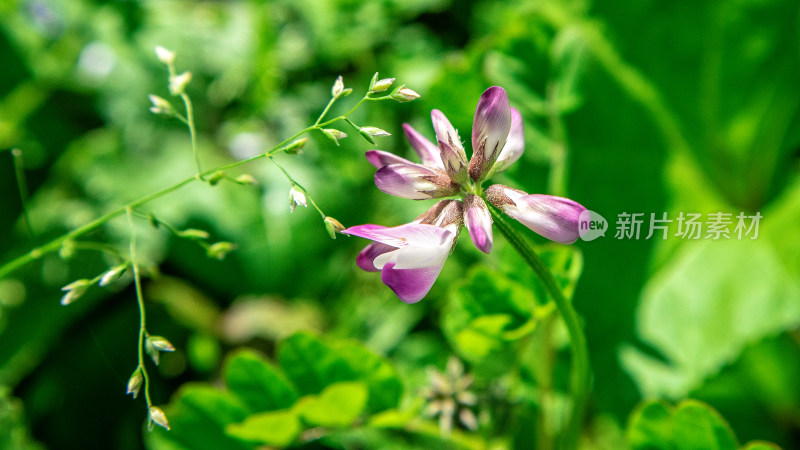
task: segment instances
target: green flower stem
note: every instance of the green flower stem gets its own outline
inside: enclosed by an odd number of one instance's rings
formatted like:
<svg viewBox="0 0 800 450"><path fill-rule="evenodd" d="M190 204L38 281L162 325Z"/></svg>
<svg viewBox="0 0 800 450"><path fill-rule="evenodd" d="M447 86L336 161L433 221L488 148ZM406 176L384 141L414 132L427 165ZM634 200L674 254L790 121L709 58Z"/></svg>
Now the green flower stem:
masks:
<svg viewBox="0 0 800 450"><path fill-rule="evenodd" d="M185 122L189 130L191 141L191 145L196 167L198 175L202 178L202 172L201 165L197 149L196 129L195 125L193 107L190 99L188 95L181 92L180 96L184 104L186 112L186 118Z"/></svg>
<svg viewBox="0 0 800 450"><path fill-rule="evenodd" d="M125 208L127 218L130 229L130 260L132 268L136 294L140 318L140 324L138 344L138 368L142 375L144 383L143 388L148 411L152 405L149 390L149 376L146 368L144 354L145 339L147 334L146 329L146 314L144 301L142 293L140 274L139 267L136 259L135 240L135 231L133 221L133 213L131 208Z"/></svg>
<svg viewBox="0 0 800 450"><path fill-rule="evenodd" d="M542 282L555 303L565 323L570 339L572 363L572 372L571 387L573 400L572 411L565 434L562 438L562 444L559 448L575 448L580 434L582 420L587 396L589 389L589 363L586 339L577 314L570 302L566 299L549 270L521 235L515 231L509 223L494 206L489 205L495 226L507 239L528 265Z"/></svg>
<svg viewBox="0 0 800 450"><path fill-rule="evenodd" d="M279 164L271 157L268 159L282 172L289 182L298 187L302 190L307 199L312 205L320 214L324 220L326 216L313 199L309 194L305 187L304 187L299 183Z"/></svg>
<svg viewBox="0 0 800 450"><path fill-rule="evenodd" d="M58 250L66 240L74 239L92 231L109 221L125 213L128 208L133 209L178 190L196 181L220 171L225 171L264 158L269 158L283 151L285 146L302 135L314 130L320 129L335 122L342 120L353 112L366 101L376 101L389 99L389 96L377 97L369 97L368 93L352 108L344 114L324 122L307 127L281 142L265 153L206 170L159 191L146 195L104 215L84 225L54 239L0 266L0 279L4 278L17 269L47 254Z"/></svg>

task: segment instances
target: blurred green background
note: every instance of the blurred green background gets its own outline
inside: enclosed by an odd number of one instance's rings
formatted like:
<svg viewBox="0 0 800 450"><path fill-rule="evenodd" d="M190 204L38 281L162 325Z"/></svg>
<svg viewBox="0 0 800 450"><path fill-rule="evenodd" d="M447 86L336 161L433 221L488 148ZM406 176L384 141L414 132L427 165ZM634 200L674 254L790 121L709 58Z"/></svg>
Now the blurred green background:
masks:
<svg viewBox="0 0 800 450"><path fill-rule="evenodd" d="M790 448L800 445L800 94L800 3L790 0L588 2L584 1L310 0L255 2L5 0L0 7L0 258L3 263L114 208L194 174L189 137L182 123L149 113L148 93L169 98L166 70L152 52L157 44L175 51L177 71L191 71L200 156L206 168L260 153L313 122L328 100L332 81L340 74L355 93L341 103L356 102L375 71L406 84L423 96L412 103L368 104L354 115L355 122L389 130L376 148L411 157L400 126L407 121L431 139L430 109L439 109L468 137L478 96L490 85L502 85L525 119L526 149L522 159L497 181L531 192L568 196L606 217L611 227L604 239L576 243L577 252L541 247L584 267L572 300L584 320L594 378L582 443L589 448L620 448L631 412L642 399L700 399L726 418L741 443L760 438ZM239 249L222 261L208 259L201 248L140 221L137 226L139 251L158 273L145 280L149 330L169 338L179 349L153 371L153 401L164 405L184 382L218 380L221 362L232 349L247 345L273 357L277 343L299 329L331 339L354 339L390 361L403 383L406 402L418 397L428 365L442 368L455 353L476 373L476 390L504 387L515 400L505 409L480 403L491 419L481 418L483 443L505 436L505 445L522 449L532 445L523 431L544 408L529 398L542 379L522 370L488 368L452 339L450 318L484 269L535 291L534 282L498 234L493 255L480 255L464 235L426 300L412 306L400 303L375 275L359 271L353 262L365 240L328 237L318 214L309 208L288 212L288 183L275 167L262 160L235 172L255 175L259 186L195 184L140 208L178 227L207 229L214 239L235 242ZM132 283L93 290L76 304L61 308L59 288L75 279L95 276L111 264L105 255L78 247L45 257L0 280L0 388L0 445L63 448L136 448L143 445L144 402L124 397L125 383L136 362L138 315ZM315 133L301 155L278 158L325 211L348 226L365 223L400 225L422 213L429 204L390 197L376 190L364 152L375 147L353 133L338 147ZM757 240L646 239L648 219L640 239L614 239L615 222L622 212L677 216L679 212L763 214ZM129 231L123 217L82 238L127 251ZM10 148L22 149L34 239L25 227ZM567 383L568 359L563 336L555 332L554 379L556 391ZM364 437L321 442L334 448L363 448L391 442ZM506 368L536 364L546 356L520 350Z"/></svg>

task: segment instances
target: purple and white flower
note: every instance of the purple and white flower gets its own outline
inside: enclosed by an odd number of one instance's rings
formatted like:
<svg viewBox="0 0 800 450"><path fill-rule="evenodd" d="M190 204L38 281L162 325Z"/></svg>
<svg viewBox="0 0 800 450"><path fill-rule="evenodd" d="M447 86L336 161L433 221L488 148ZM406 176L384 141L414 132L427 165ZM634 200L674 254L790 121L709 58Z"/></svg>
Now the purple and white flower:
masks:
<svg viewBox="0 0 800 450"><path fill-rule="evenodd" d="M403 124L405 135L422 162L418 164L380 149L366 152L366 159L378 169L375 175L375 184L382 191L391 195L416 200L444 198L411 223L391 228L369 224L348 228L341 233L367 238L373 241L358 256L357 265L367 271L380 271L382 280L406 303L418 302L429 292L454 245L462 224L466 226L473 244L482 252L489 253L493 247L492 220L486 201L547 239L566 244L574 243L578 237L578 217L585 208L573 200L553 196L527 193L501 185L493 185L484 191L481 184L495 174L503 172L519 159L524 150L524 134L521 113L510 105L506 90L493 85L479 99L474 118L471 139L473 154L469 161L458 133L441 111L433 110L431 114L437 144L432 143L408 124Z"/></svg>

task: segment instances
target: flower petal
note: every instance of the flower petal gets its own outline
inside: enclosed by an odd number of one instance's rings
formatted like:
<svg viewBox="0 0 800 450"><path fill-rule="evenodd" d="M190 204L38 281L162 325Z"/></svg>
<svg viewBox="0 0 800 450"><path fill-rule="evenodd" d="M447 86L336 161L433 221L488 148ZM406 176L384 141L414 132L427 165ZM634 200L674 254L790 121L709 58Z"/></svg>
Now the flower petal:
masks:
<svg viewBox="0 0 800 450"><path fill-rule="evenodd" d="M413 128L410 124L404 123L403 126L404 132L409 143L419 156L423 165L439 169L444 169L441 159L438 147L432 143Z"/></svg>
<svg viewBox="0 0 800 450"><path fill-rule="evenodd" d="M511 124L508 139L492 169L492 173L499 173L504 171L520 158L524 150L525 141L523 124L521 115L518 109L511 107Z"/></svg>
<svg viewBox="0 0 800 450"><path fill-rule="evenodd" d="M426 167L418 164L393 164L382 167L375 173L375 183L378 188L385 193L405 198L418 200L450 196L458 192L458 187L444 172Z"/></svg>
<svg viewBox="0 0 800 450"><path fill-rule="evenodd" d="M464 222L468 230L471 239L474 245L480 250L485 253L490 253L493 245L492 224L492 219L488 208L483 199L477 196L471 194L466 196L464 203Z"/></svg>
<svg viewBox="0 0 800 450"><path fill-rule="evenodd" d="M390 164L408 164L413 165L414 163L406 159L388 152L379 150L370 150L365 153L366 159L374 166L379 169Z"/></svg>
<svg viewBox="0 0 800 450"><path fill-rule="evenodd" d="M511 117L510 106L507 93L502 87L494 86L487 89L480 98L476 110L473 123L472 136L473 155L469 165L469 175L475 182L483 178L497 159L508 137L511 123Z"/></svg>
<svg viewBox="0 0 800 450"><path fill-rule="evenodd" d="M415 303L421 300L427 295L442 269L443 265L431 267L412 269L396 269L393 263L387 263L382 270L381 277L384 284L391 288L401 301L408 303Z"/></svg>
<svg viewBox="0 0 800 450"><path fill-rule="evenodd" d="M395 227L386 227L378 225L368 224L351 227L341 231L341 233L361 237L368 239L397 248L409 245L413 245L423 247L439 247L449 239L452 232L447 229L427 224L421 224L413 223L411 224L406 224Z"/></svg>
<svg viewBox="0 0 800 450"><path fill-rule="evenodd" d="M468 163L463 146L457 132L444 114L441 111L433 109L431 113L433 125L435 130L442 162L445 169L450 178L457 182L461 182L466 181L466 171Z"/></svg>
<svg viewBox="0 0 800 450"><path fill-rule="evenodd" d="M367 245L359 254L356 261L358 266L363 270L370 272L376 272L382 270L375 266L374 261L378 256L397 250L398 248L377 242L374 242Z"/></svg>
<svg viewBox="0 0 800 450"><path fill-rule="evenodd" d="M575 201L566 198L539 194L529 194L500 185L492 185L487 190L487 199L494 205L501 209L508 215L542 236L548 239L564 244L571 244L579 238L579 220L580 214L587 209Z"/></svg>

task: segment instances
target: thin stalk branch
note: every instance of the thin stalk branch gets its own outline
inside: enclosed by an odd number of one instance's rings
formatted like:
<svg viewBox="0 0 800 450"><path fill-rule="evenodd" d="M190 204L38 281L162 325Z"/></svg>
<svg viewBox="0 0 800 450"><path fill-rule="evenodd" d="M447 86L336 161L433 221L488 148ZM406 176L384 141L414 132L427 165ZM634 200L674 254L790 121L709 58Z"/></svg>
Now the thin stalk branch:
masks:
<svg viewBox="0 0 800 450"><path fill-rule="evenodd" d="M142 292L140 272L136 256L136 235L133 220L132 208L126 208L125 210L130 230L130 260L133 273L136 294L140 318L140 323L137 354L138 356L138 368L142 375L144 382L143 386L146 403L149 411L152 404L149 391L149 376L146 368L144 354L145 339L147 335L146 326L146 311Z"/></svg>
<svg viewBox="0 0 800 450"><path fill-rule="evenodd" d="M133 209L178 190L196 181L220 171L226 171L252 162L264 158L269 158L284 150L285 146L303 134L310 132L344 119L366 101L377 101L389 99L391 96L371 97L367 93L357 104L344 114L330 120L307 127L279 143L266 152L243 160L230 163L206 170L194 176L187 178L159 191L154 192L132 201L88 223L50 241L0 266L0 280L19 268L47 254L59 249L64 241L77 238L94 230L111 220L125 213L128 208Z"/></svg>
<svg viewBox="0 0 800 450"><path fill-rule="evenodd" d="M194 159L198 176L202 178L202 170L197 148L197 144L196 131L193 108L191 101L188 95L181 92L180 96L184 104L186 112L186 118L185 122L190 132L191 144Z"/></svg>
<svg viewBox="0 0 800 450"><path fill-rule="evenodd" d="M565 298L561 289L557 284L550 271L522 236L518 234L496 208L490 205L490 210L496 226L542 282L545 288L555 304L565 323L570 338L572 369L571 382L572 410L565 433L561 440L562 444L559 448L571 449L576 447L581 430L581 426L590 382L589 363L586 339L582 329L578 315L569 301Z"/></svg>

